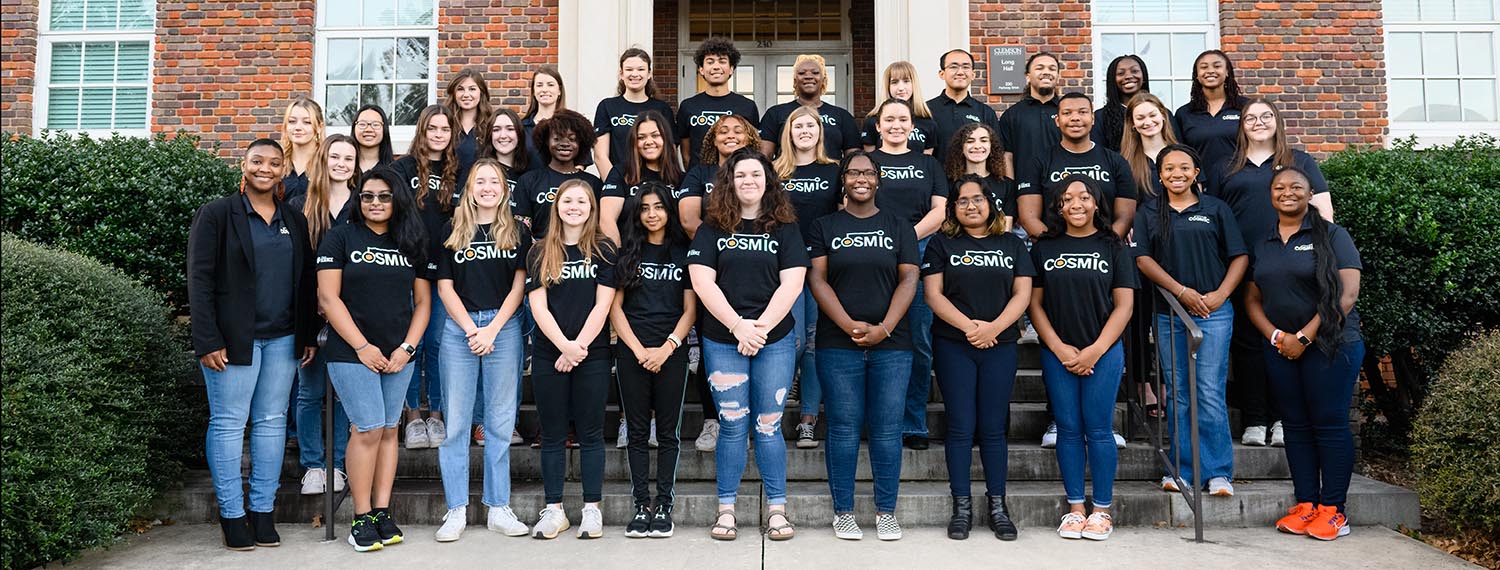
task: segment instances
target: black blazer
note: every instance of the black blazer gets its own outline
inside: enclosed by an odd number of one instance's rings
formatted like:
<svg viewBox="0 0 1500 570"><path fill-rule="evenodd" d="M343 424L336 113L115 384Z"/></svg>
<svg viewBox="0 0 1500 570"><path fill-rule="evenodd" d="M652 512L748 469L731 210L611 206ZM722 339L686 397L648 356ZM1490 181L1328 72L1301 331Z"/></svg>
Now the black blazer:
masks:
<svg viewBox="0 0 1500 570"><path fill-rule="evenodd" d="M238 365L251 365L255 322L255 284L252 241L245 205L238 192L203 205L194 216L189 235L187 263L188 291L194 354L200 356L226 348L228 363ZM316 283L313 254L310 245L306 220L302 213L277 200L282 219L293 239L293 285L294 289L293 318L297 347L316 346L315 336L322 323L316 313Z"/></svg>

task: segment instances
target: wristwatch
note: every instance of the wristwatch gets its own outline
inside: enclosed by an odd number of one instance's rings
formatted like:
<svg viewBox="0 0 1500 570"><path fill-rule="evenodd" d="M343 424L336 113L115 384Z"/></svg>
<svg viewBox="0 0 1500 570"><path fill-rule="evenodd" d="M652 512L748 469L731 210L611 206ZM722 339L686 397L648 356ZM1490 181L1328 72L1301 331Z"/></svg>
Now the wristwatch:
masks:
<svg viewBox="0 0 1500 570"><path fill-rule="evenodd" d="M667 336L667 340L674 345L674 349L682 347L682 342L674 333Z"/></svg>
<svg viewBox="0 0 1500 570"><path fill-rule="evenodd" d="M414 356L416 352L416 347L408 343L403 342L398 347L403 350L410 356Z"/></svg>
<svg viewBox="0 0 1500 570"><path fill-rule="evenodd" d="M1302 332L1298 331L1296 335L1297 340L1305 347L1310 345L1313 341L1304 335Z"/></svg>

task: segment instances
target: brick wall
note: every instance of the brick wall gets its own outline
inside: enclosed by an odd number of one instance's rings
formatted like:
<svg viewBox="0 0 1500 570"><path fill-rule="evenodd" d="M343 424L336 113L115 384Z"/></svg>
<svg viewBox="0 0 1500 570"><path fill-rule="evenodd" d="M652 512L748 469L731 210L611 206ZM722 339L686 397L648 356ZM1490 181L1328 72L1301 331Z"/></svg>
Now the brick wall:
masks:
<svg viewBox="0 0 1500 570"><path fill-rule="evenodd" d="M5 46L0 52L0 75L4 76L0 84L0 131L11 133L31 134L33 109L32 105L37 51L37 28L39 5L38 0L6 1L0 8L0 42Z"/></svg>
<svg viewBox="0 0 1500 570"><path fill-rule="evenodd" d="M849 16L852 45L852 64L853 92L852 104L848 110L857 118L861 120L869 110L873 108L879 98L885 95L883 88L877 89L876 83L880 80L882 70L876 68L875 61L874 7L872 2L852 1Z"/></svg>
<svg viewBox="0 0 1500 570"><path fill-rule="evenodd" d="M1340 2L1273 2L1231 1L1220 4L1221 48L1235 60L1237 78L1247 96L1268 96L1282 110L1292 142L1320 158L1351 145L1380 145L1388 130L1380 1Z"/></svg>
<svg viewBox="0 0 1500 570"><path fill-rule="evenodd" d="M1064 91L1081 90L1092 95L1092 35L1090 4L1089 0L1025 0L1020 2L970 1L970 51L976 55L976 76L974 93L987 92L988 80L984 57L990 46L1024 46L1028 55L1039 51L1050 51L1059 57L1062 68L1059 88ZM1022 98L1022 94L1009 95L982 95L998 112ZM930 98L938 93L926 93Z"/></svg>
<svg viewBox="0 0 1500 570"><path fill-rule="evenodd" d="M246 3L213 3L158 1L151 124L153 132L175 133L179 128L202 136L205 147L218 143L222 154L232 154L237 148L259 137L276 137L287 102L295 95L310 94L313 87L313 63L315 6L312 0Z"/></svg>
<svg viewBox="0 0 1500 570"><path fill-rule="evenodd" d="M653 8L653 78L659 90L658 98L668 102L675 110L678 100L678 45L679 41L678 6L676 0L655 0Z"/></svg>
<svg viewBox="0 0 1500 570"><path fill-rule="evenodd" d="M455 72L467 67L477 67L483 70L488 81L494 105L502 105L523 113L529 97L529 80L534 69L541 64L557 63L559 14L557 0L534 2L527 0L444 0L439 3L437 100L444 100L447 83ZM591 108L584 113L592 116Z"/></svg>

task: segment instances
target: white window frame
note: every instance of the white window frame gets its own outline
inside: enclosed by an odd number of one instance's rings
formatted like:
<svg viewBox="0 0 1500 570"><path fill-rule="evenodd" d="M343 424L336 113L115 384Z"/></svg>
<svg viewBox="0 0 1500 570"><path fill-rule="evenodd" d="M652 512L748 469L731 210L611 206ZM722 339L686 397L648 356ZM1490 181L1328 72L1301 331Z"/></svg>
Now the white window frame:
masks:
<svg viewBox="0 0 1500 570"><path fill-rule="evenodd" d="M87 135L94 138L107 138L117 133L129 137L150 137L154 118L153 107L155 60L156 9L154 0L151 7L153 24L151 30L125 31L114 30L96 31L50 31L52 0L39 0L37 24L37 54L34 74L32 130L34 136L41 136L43 131L53 131ZM147 77L145 82L146 96L146 122L143 128L115 129L46 129L50 95L52 50L55 43L102 42L147 42L148 52Z"/></svg>
<svg viewBox="0 0 1500 570"><path fill-rule="evenodd" d="M433 7L433 24L429 26L379 26L330 27L322 25L329 2L318 2L315 20L314 78L313 97L325 110L325 136L334 132L327 123L327 108L326 101L328 40L333 39L358 39L371 38L382 39L396 37L427 37L429 42L428 59L429 75L427 93L427 105L436 104L438 95L437 78L439 69L437 64L439 8L437 0L431 0ZM404 155L414 137L416 126L389 125L389 132L394 153L398 156ZM394 118L395 109L385 109L389 121Z"/></svg>
<svg viewBox="0 0 1500 570"><path fill-rule="evenodd" d="M1090 6L1093 71L1092 76L1092 92L1096 107L1105 105L1105 81L1113 79L1105 77L1110 59L1105 59L1102 49L1102 35L1113 33L1128 33L1136 35L1157 33L1162 34L1177 34L1197 32L1205 35L1205 50L1220 49L1221 41L1219 1L1211 0L1203 0L1207 8L1207 20L1200 22L1145 21L1103 22L1098 19L1099 9L1099 2L1095 0ZM1166 79L1162 73L1155 73L1153 79ZM1186 101L1174 102L1179 106Z"/></svg>
<svg viewBox="0 0 1500 570"><path fill-rule="evenodd" d="M1416 135L1420 147L1452 142L1459 136L1500 133L1500 113L1495 121L1396 121L1387 97L1386 115L1389 127L1389 135L1386 139L1386 147L1390 146L1398 139ZM1500 107L1500 6L1493 6L1492 11L1492 20L1486 22L1458 21L1387 21L1383 27L1384 50L1390 49L1390 34L1408 32L1489 32L1491 36L1491 50L1492 73L1496 83L1496 103ZM1389 82L1393 79L1387 62L1384 89L1389 93ZM1454 79L1462 79L1462 73L1453 75ZM1384 61L1389 62L1390 58L1388 52ZM1426 75L1415 77L1426 80Z"/></svg>
<svg viewBox="0 0 1500 570"><path fill-rule="evenodd" d="M852 0L840 0L841 30L839 39L818 41L783 41L774 43L768 49L745 41L735 45L743 54L741 66L752 65L782 56L793 56L801 54L837 54L827 66L838 66L835 90L836 98L833 104L840 106L860 117L859 111L852 108L854 96L852 70L853 52L852 21L849 17ZM690 40L690 0L672 0L678 3L678 99L678 103L697 94L698 73L693 57L700 42ZM767 64L765 69L757 69L754 82L757 93L746 96L755 101L763 114L770 106L776 105L775 80L775 65ZM772 91L764 105L758 92L762 88L768 88ZM730 83L731 91L745 94L734 89L739 77L737 70ZM844 55L849 56L842 61L837 60Z"/></svg>

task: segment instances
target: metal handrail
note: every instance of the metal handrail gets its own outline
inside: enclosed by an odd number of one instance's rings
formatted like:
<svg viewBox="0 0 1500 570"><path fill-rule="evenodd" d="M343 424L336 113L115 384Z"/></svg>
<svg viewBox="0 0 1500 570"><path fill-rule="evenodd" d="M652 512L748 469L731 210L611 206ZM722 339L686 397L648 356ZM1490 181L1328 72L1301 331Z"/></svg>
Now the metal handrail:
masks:
<svg viewBox="0 0 1500 570"><path fill-rule="evenodd" d="M1203 332L1173 294L1158 285L1156 289L1165 302L1174 320L1181 320L1187 332L1189 364L1187 374L1189 394L1190 451L1192 468L1196 480L1201 473L1200 450L1200 436L1198 424L1199 406L1195 363L1198 351L1203 341ZM1178 471L1175 456L1180 450L1174 449L1174 457L1169 457L1161 441L1161 429L1154 429L1142 418L1140 422L1147 432L1151 433L1157 455L1165 467L1169 477L1178 482L1179 489L1188 499L1188 505L1194 514L1195 542L1203 542L1203 525L1202 492L1196 484L1185 482ZM1173 374L1165 375L1165 371L1172 370L1162 362L1161 351L1156 350L1158 376L1161 384L1167 384L1169 389L1163 391L1161 399L1164 403L1169 398L1175 401L1179 371L1173 370ZM1155 337L1157 343L1169 342L1171 360L1175 364L1177 358L1174 326L1164 336L1163 331L1157 330ZM1167 419L1172 431L1176 430L1175 411L1164 404L1161 409L1169 411Z"/></svg>
<svg viewBox="0 0 1500 570"><path fill-rule="evenodd" d="M325 487L325 510L324 514L325 542L331 542L336 540L334 528L335 513L338 507L347 496L350 490L347 483L343 491L335 491L337 477L334 460L336 456L334 424L335 408L335 391L330 378L324 373L325 390L323 412L324 460L327 477Z"/></svg>

